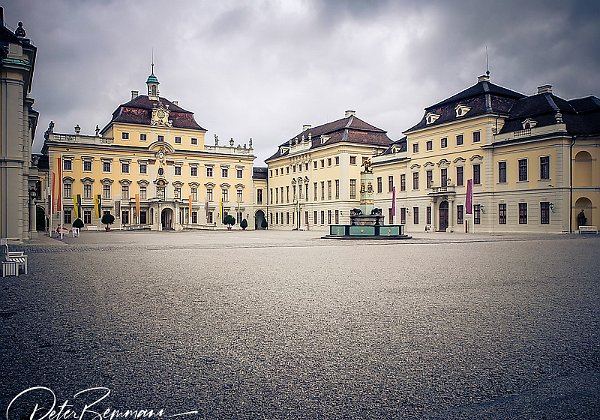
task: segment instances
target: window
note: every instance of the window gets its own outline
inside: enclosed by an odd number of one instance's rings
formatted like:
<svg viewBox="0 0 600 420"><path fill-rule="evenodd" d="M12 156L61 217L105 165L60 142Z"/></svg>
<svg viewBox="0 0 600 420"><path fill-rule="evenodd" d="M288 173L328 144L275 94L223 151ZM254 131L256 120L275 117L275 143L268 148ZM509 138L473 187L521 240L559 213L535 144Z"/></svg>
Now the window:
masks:
<svg viewBox="0 0 600 420"><path fill-rule="evenodd" d="M127 132L122 132L122 139L126 140L129 139L129 133Z"/></svg>
<svg viewBox="0 0 600 420"><path fill-rule="evenodd" d="M177 144L181 144L182 140L181 142L181 137L177 136L175 138L175 143Z"/></svg>
<svg viewBox="0 0 600 420"><path fill-rule="evenodd" d="M527 203L519 203L519 224L527 224Z"/></svg>
<svg viewBox="0 0 600 420"><path fill-rule="evenodd" d="M160 142L164 141L164 136L162 135L158 135L158 141L162 141Z"/></svg>
<svg viewBox="0 0 600 420"><path fill-rule="evenodd" d="M289 226L290 222L290 213L288 212L286 212L286 224L288 224Z"/></svg>
<svg viewBox="0 0 600 420"><path fill-rule="evenodd" d="M237 202L243 202L243 190L240 188L238 188L236 192L236 196Z"/></svg>
<svg viewBox="0 0 600 420"><path fill-rule="evenodd" d="M412 145L413 153L418 153L419 150L418 143L415 143Z"/></svg>
<svg viewBox="0 0 600 420"><path fill-rule="evenodd" d="M416 224L414 225L419 224L419 207L413 207L413 223Z"/></svg>
<svg viewBox="0 0 600 420"><path fill-rule="evenodd" d="M129 211L125 210L124 209L121 213L122 224L129 224Z"/></svg>
<svg viewBox="0 0 600 420"><path fill-rule="evenodd" d="M327 164L329 167L332 166L332 159L330 158L327 159Z"/></svg>
<svg viewBox="0 0 600 420"><path fill-rule="evenodd" d="M473 167L473 183L474 185L478 185L481 183L480 174L480 165L478 164L474 164Z"/></svg>
<svg viewBox="0 0 600 420"><path fill-rule="evenodd" d="M317 211L314 211L313 214L313 224L318 224Z"/></svg>
<svg viewBox="0 0 600 420"><path fill-rule="evenodd" d="M90 172L88 171L92 171L92 161L88 160L87 160L83 162L83 171Z"/></svg>
<svg viewBox="0 0 600 420"><path fill-rule="evenodd" d="M211 167L207 167L206 170L206 176L209 177L213 177L213 168Z"/></svg>
<svg viewBox="0 0 600 420"><path fill-rule="evenodd" d="M174 198L177 199L181 199L181 187L175 187L174 190Z"/></svg>
<svg viewBox="0 0 600 420"><path fill-rule="evenodd" d="M214 223L214 215L213 211L209 211L207 215L207 223L211 223L210 224ZM271 215L271 222L272 220L272 213Z"/></svg>
<svg viewBox="0 0 600 420"><path fill-rule="evenodd" d="M400 189L401 191L405 191L406 189L406 178L405 174L401 174L400 177Z"/></svg>
<svg viewBox="0 0 600 420"><path fill-rule="evenodd" d="M147 198L147 188L145 185L141 185L139 188L139 195L141 200L146 200Z"/></svg>
<svg viewBox="0 0 600 420"><path fill-rule="evenodd" d="M461 166L460 166L456 168L456 185L459 186L463 186L464 184L464 168Z"/></svg>
<svg viewBox="0 0 600 420"><path fill-rule="evenodd" d="M140 141L146 141L146 134L144 133L140 133L139 137Z"/></svg>
<svg viewBox="0 0 600 420"><path fill-rule="evenodd" d="M139 223L142 224L146 224L147 222L147 212L144 210L140 210L140 214Z"/></svg>
<svg viewBox="0 0 600 420"><path fill-rule="evenodd" d="M406 208L401 208L400 211L400 223L402 224L406 224Z"/></svg>
<svg viewBox="0 0 600 420"><path fill-rule="evenodd" d="M261 189L257 189L257 204L263 204L263 190Z"/></svg>
<svg viewBox="0 0 600 420"><path fill-rule="evenodd" d="M273 204L273 189L271 188L269 192L270 202L270 204Z"/></svg>
<svg viewBox="0 0 600 420"><path fill-rule="evenodd" d="M541 210L540 218L541 224L549 224L550 222L550 203L548 202L540 202L540 212Z"/></svg>
<svg viewBox="0 0 600 420"><path fill-rule="evenodd" d="M519 181L527 181L528 177L527 170L527 159L522 159L518 160L518 177Z"/></svg>
<svg viewBox="0 0 600 420"><path fill-rule="evenodd" d="M110 199L111 197L111 185L109 184L103 184L103 188L102 197L104 199Z"/></svg>
<svg viewBox="0 0 600 420"><path fill-rule="evenodd" d="M228 202L229 200L228 190L227 188L223 188L222 191L222 201L224 202Z"/></svg>
<svg viewBox="0 0 600 420"><path fill-rule="evenodd" d="M463 224L464 220L464 206L462 205L457 205L457 224Z"/></svg>
<svg viewBox="0 0 600 420"><path fill-rule="evenodd" d="M198 212L196 211L192 211L192 224L197 224L198 222Z"/></svg>
<svg viewBox="0 0 600 420"><path fill-rule="evenodd" d="M111 170L111 163L107 161L104 161L103 164L103 172L110 172Z"/></svg>
<svg viewBox="0 0 600 420"><path fill-rule="evenodd" d="M305 164L305 170L308 171L309 169L309 164L307 161Z"/></svg>
<svg viewBox="0 0 600 420"><path fill-rule="evenodd" d="M445 137L443 138L441 138L440 144L441 148L447 148L448 144L447 143L447 138Z"/></svg>
<svg viewBox="0 0 600 420"><path fill-rule="evenodd" d="M426 188L429 189L432 187L433 181L433 171L431 170L427 170L426 173Z"/></svg>
<svg viewBox="0 0 600 420"><path fill-rule="evenodd" d="M350 182L350 199L356 199L356 179L351 179Z"/></svg>
<svg viewBox="0 0 600 420"><path fill-rule="evenodd" d="M335 222L333 223L338 224L339 224L339 210L335 210Z"/></svg>
<svg viewBox="0 0 600 420"><path fill-rule="evenodd" d="M243 178L243 170L241 169L237 169L236 172L236 177L239 179Z"/></svg>
<svg viewBox="0 0 600 420"><path fill-rule="evenodd" d="M502 162L498 162L498 182L501 183L506 183L507 179L507 163L504 161L500 161Z"/></svg>
<svg viewBox="0 0 600 420"><path fill-rule="evenodd" d="M211 187L207 187L206 192L206 199L208 202L212 202L214 201L213 192L213 188Z"/></svg>
<svg viewBox="0 0 600 420"><path fill-rule="evenodd" d="M417 172L413 172L413 190L418 190L419 188L419 173Z"/></svg>
<svg viewBox="0 0 600 420"><path fill-rule="evenodd" d="M324 168L324 161L325 163L324 159L321 159L320 162L320 167L323 168Z"/></svg>
<svg viewBox="0 0 600 420"><path fill-rule="evenodd" d="M325 198L325 182L323 181L321 181L321 198L319 198L323 201Z"/></svg>
<svg viewBox="0 0 600 420"><path fill-rule="evenodd" d="M175 165L174 170L175 175L181 175L182 167L180 166L176 166Z"/></svg>
<svg viewBox="0 0 600 420"><path fill-rule="evenodd" d="M277 169L275 169L275 176L278 176L279 174L279 170Z"/></svg>
<svg viewBox="0 0 600 420"><path fill-rule="evenodd" d="M336 181L335 179L335 199L339 199L339 190L340 182L338 178Z"/></svg>
<svg viewBox="0 0 600 420"><path fill-rule="evenodd" d="M356 165L356 156L350 156L350 164L352 165Z"/></svg>
<svg viewBox="0 0 600 420"><path fill-rule="evenodd" d="M196 175L197 177L198 169L196 166L191 166L193 167L190 167L190 175L195 177Z"/></svg>
<svg viewBox="0 0 600 420"><path fill-rule="evenodd" d="M338 155L336 158L335 156L335 165L339 165L339 164L340 159Z"/></svg>
<svg viewBox="0 0 600 420"><path fill-rule="evenodd" d="M431 225L432 224L431 219L432 221L432 210L431 206L427 206L426 211L426 223L427 225Z"/></svg>
<svg viewBox="0 0 600 420"><path fill-rule="evenodd" d="M481 211L481 207L479 204L475 204L473 207L473 212L474 224L480 224L481 218L480 220Z"/></svg>
<svg viewBox="0 0 600 420"><path fill-rule="evenodd" d="M70 208L69 210L65 209L64 212L64 223L67 224L71 224L72 222L72 214Z"/></svg>
<svg viewBox="0 0 600 420"><path fill-rule="evenodd" d="M198 143L198 142L197 138L191 138L191 144L193 145L197 145ZM194 223L196 223L195 221Z"/></svg>
<svg viewBox="0 0 600 420"><path fill-rule="evenodd" d="M122 199L126 200L129 199L129 185L122 185L121 190L122 188L121 195Z"/></svg>
<svg viewBox="0 0 600 420"><path fill-rule="evenodd" d="M377 177L377 193L382 193L382 177Z"/></svg>
<svg viewBox="0 0 600 420"><path fill-rule="evenodd" d="M447 174L447 168L442 168L440 172L441 178L441 187L447 187L447 179L448 181Z"/></svg>
<svg viewBox="0 0 600 420"><path fill-rule="evenodd" d="M84 224L91 224L92 222L92 211L90 210L84 210L83 215L83 220Z"/></svg>
<svg viewBox="0 0 600 420"><path fill-rule="evenodd" d="M550 158L547 156L542 156L544 157L540 157L540 179L545 180L551 179L550 178Z"/></svg>
<svg viewBox="0 0 600 420"><path fill-rule="evenodd" d="M327 215L327 223L330 224L332 223L332 211L330 210L328 210Z"/></svg>
<svg viewBox="0 0 600 420"><path fill-rule="evenodd" d="M389 176L388 177L388 192L392 192L394 187L394 179L392 175L391 175Z"/></svg>
<svg viewBox="0 0 600 420"><path fill-rule="evenodd" d="M228 168L221 168L222 170L222 178L227 178L228 176Z"/></svg>
<svg viewBox="0 0 600 420"><path fill-rule="evenodd" d="M63 162L63 170L67 171L71 171L72 169L72 160L70 159L64 159Z"/></svg>
<svg viewBox="0 0 600 420"><path fill-rule="evenodd" d="M165 175L164 174L164 168L160 167L159 167L158 171L158 175L161 176Z"/></svg>
<svg viewBox="0 0 600 420"><path fill-rule="evenodd" d="M87 199L91 199L92 197L92 185L90 184L84 184L83 188L84 192L84 198Z"/></svg>
<svg viewBox="0 0 600 420"><path fill-rule="evenodd" d="M463 145L464 141L464 139L463 134L458 134L460 135L456 135L456 144L459 145Z"/></svg>
<svg viewBox="0 0 600 420"><path fill-rule="evenodd" d="M64 183L64 184L63 190L64 198L72 198L72 186L71 182L68 181Z"/></svg>
<svg viewBox="0 0 600 420"><path fill-rule="evenodd" d="M278 204L279 202L279 190L277 187L275 190L275 203Z"/></svg>
<svg viewBox="0 0 600 420"><path fill-rule="evenodd" d="M481 136L479 131L477 131L472 133L473 138L473 142L475 143L480 142Z"/></svg>
<svg viewBox="0 0 600 420"><path fill-rule="evenodd" d="M427 151L431 151L432 149L433 142L430 140L426 142L426 149Z"/></svg>
<svg viewBox="0 0 600 420"><path fill-rule="evenodd" d="M139 166L139 173L142 174L146 174L147 172L147 164L145 163L140 163Z"/></svg>
<svg viewBox="0 0 600 420"><path fill-rule="evenodd" d="M332 182L333 181L329 180L327 182L327 199L330 200L332 199Z"/></svg>
<svg viewBox="0 0 600 420"><path fill-rule="evenodd" d="M499 203L499 224L506 224L506 204L504 203Z"/></svg>
<svg viewBox="0 0 600 420"><path fill-rule="evenodd" d="M325 212L323 211L321 211L321 225L324 225L325 223Z"/></svg>

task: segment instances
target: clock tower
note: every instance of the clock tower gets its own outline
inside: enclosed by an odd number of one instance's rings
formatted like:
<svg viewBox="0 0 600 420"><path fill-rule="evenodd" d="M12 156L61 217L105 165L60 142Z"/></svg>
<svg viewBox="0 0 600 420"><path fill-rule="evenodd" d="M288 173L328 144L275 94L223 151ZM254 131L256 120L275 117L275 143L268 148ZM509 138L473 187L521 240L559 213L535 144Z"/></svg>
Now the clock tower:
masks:
<svg viewBox="0 0 600 420"><path fill-rule="evenodd" d="M158 100L159 98L159 91L158 87L159 83L158 78L155 76L153 71L154 67L154 63L151 64L152 69L151 71L151 75L149 75L146 84L147 84L148 92L148 98L151 100Z"/></svg>

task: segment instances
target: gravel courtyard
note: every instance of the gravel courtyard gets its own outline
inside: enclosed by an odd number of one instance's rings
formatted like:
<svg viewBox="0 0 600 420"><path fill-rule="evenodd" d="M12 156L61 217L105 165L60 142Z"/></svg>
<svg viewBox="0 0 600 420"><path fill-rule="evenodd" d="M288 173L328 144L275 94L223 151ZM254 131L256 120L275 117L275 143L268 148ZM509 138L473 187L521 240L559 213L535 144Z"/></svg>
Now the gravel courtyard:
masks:
<svg viewBox="0 0 600 420"><path fill-rule="evenodd" d="M30 418L33 402L50 407L48 392L30 393L7 407L19 392L40 385L54 390L58 405L68 399L76 413L98 397L97 390L74 398L75 393L94 387L109 387L110 393L95 409L164 409L164 417L184 413L180 418L415 418L600 418L600 235L496 236L432 233L401 242L321 240L316 232L236 231L163 233L86 232L80 237L28 245L30 275L0 279L0 414L8 420ZM78 420L98 420L89 411ZM67 416L48 416L46 420L68 420ZM42 410L31 419L42 419Z"/></svg>

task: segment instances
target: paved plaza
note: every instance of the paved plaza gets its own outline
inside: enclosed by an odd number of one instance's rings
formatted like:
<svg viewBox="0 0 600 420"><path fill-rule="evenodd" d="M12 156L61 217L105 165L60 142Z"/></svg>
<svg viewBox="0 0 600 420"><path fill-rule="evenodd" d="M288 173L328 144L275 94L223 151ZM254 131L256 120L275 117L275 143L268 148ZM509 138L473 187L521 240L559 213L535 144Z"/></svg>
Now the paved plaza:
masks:
<svg viewBox="0 0 600 420"><path fill-rule="evenodd" d="M55 409L66 400L79 420L101 420L93 411L163 409L164 417L180 414L177 418L596 418L600 417L600 235L512 235L420 234L406 241L344 241L319 239L323 232L225 231L217 232L84 232L81 237L62 241L41 237L23 249L29 254L30 275L3 279L0 283L0 414L11 419L29 418L36 402L42 407L31 419L41 419L56 396ZM99 399L104 390L89 390L75 397L75 393L95 387L107 387L111 394L85 411L85 406ZM31 391L15 399L21 392L37 385L50 389ZM46 420L70 420L63 412Z"/></svg>

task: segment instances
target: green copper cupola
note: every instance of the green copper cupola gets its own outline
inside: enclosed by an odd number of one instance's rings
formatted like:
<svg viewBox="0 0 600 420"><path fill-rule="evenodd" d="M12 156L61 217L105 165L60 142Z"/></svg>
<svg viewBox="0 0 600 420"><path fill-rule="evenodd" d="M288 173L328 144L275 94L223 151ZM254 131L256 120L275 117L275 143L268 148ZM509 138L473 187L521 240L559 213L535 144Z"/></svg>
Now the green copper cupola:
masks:
<svg viewBox="0 0 600 420"><path fill-rule="evenodd" d="M146 82L148 90L148 96L150 100L158 100L159 96L159 90L158 88L159 82L158 78L154 75L154 64L152 61L151 68L151 75L149 75Z"/></svg>

